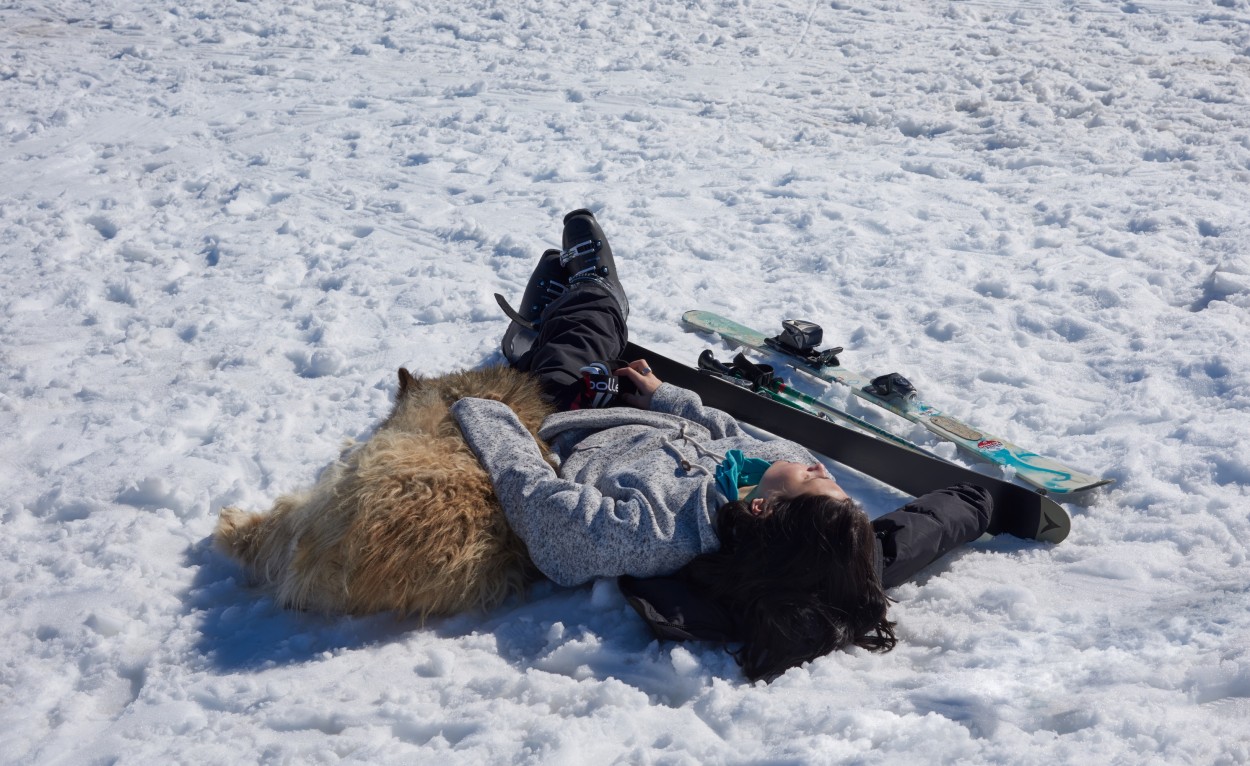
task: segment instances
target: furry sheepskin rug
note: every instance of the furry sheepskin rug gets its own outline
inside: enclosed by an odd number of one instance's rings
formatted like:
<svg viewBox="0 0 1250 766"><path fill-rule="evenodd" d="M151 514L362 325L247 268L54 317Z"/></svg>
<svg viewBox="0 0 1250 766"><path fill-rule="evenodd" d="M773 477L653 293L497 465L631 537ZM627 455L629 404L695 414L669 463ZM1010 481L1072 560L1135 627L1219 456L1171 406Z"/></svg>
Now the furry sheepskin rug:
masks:
<svg viewBox="0 0 1250 766"><path fill-rule="evenodd" d="M230 507L222 509L214 537L217 547L240 562L257 584L273 589L277 601L285 607L331 613L363 614L390 610L427 617L498 605L511 593L520 592L534 572L523 543L510 531L487 475L468 446L448 408L461 397L477 397L504 401L535 436L542 421L552 410L540 397L538 385L531 376L503 367L454 373L426 380L399 369L399 389L393 411L372 436L328 469L311 490L279 497L268 514L253 513Z"/></svg>

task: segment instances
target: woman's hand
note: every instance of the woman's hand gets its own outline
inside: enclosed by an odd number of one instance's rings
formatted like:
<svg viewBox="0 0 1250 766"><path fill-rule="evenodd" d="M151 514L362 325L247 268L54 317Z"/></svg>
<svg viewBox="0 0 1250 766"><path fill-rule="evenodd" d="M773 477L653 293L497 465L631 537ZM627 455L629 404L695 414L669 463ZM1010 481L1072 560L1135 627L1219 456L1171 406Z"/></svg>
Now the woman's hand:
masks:
<svg viewBox="0 0 1250 766"><path fill-rule="evenodd" d="M642 409L649 409L654 392L659 388L662 382L651 370L646 361L641 359L631 362L628 366L615 370L612 374L629 380L637 390L637 394L625 394L621 397L627 404Z"/></svg>

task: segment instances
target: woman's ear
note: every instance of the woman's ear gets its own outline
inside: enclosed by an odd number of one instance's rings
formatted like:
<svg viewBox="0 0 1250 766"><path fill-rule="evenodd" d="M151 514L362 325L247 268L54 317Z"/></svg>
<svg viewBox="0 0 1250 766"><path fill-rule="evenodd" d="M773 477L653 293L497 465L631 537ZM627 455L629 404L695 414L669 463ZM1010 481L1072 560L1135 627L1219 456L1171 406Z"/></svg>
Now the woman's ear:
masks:
<svg viewBox="0 0 1250 766"><path fill-rule="evenodd" d="M755 516L760 516L763 512L767 502L762 498L757 497L751 501L750 510L751 514Z"/></svg>

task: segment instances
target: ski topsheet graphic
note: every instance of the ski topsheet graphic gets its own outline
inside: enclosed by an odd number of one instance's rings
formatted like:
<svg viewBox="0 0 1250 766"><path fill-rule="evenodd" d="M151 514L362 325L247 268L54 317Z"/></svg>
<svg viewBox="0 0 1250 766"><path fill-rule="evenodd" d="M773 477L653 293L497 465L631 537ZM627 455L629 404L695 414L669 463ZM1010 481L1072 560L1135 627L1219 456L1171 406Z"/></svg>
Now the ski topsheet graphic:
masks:
<svg viewBox="0 0 1250 766"><path fill-rule="evenodd" d="M837 359L838 349L820 352L813 349L820 339L820 328L808 322L787 322L781 335L771 338L765 334L711 312L687 311L681 320L691 328L720 335L728 341L761 351L778 353L794 369L821 379L847 386L856 396L908 420L919 424L937 436L953 443L966 453L1013 470L1016 477L1046 492L1065 494L1080 492L1107 484L1112 481L1075 470L1054 460L1024 449L1002 438L945 414L939 409L921 399L908 381L896 373L872 378L841 366Z"/></svg>

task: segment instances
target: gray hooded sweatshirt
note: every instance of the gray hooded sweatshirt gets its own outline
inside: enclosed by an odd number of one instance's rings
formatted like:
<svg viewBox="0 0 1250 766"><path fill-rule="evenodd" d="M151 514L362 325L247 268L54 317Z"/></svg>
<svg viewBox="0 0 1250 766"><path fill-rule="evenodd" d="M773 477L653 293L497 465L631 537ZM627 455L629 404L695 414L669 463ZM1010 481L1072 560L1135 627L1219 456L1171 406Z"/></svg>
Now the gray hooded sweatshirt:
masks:
<svg viewBox="0 0 1250 766"><path fill-rule="evenodd" d="M543 422L539 435L552 446L558 469L544 460L534 439L503 402L466 397L451 408L466 439L490 477L510 526L526 544L533 562L548 578L564 586L578 585L599 577L632 576L645 577L671 574L698 555L719 549L714 525L718 508L728 500L716 486L714 472L728 450L740 449L745 455L771 461L815 462L814 456L802 446L783 440L760 440L746 433L729 414L704 406L694 392L665 383L654 393L649 411L625 407L556 413Z"/></svg>

